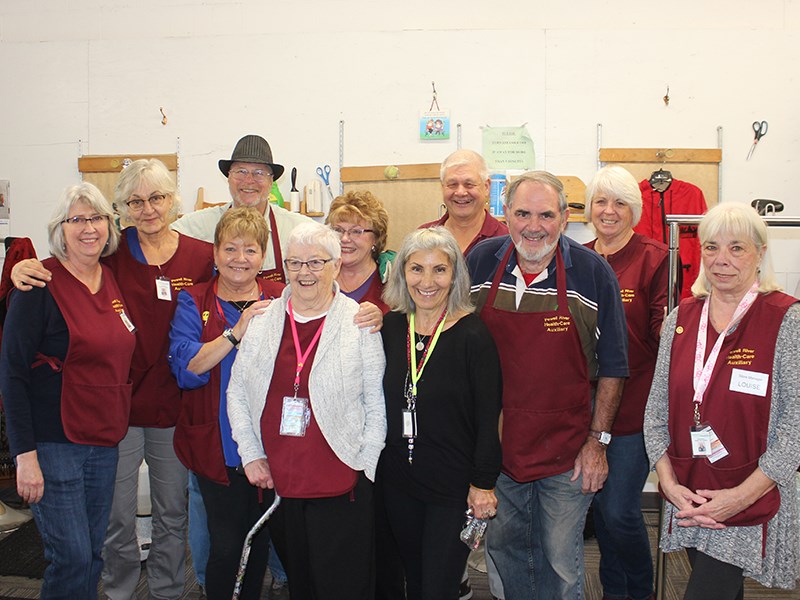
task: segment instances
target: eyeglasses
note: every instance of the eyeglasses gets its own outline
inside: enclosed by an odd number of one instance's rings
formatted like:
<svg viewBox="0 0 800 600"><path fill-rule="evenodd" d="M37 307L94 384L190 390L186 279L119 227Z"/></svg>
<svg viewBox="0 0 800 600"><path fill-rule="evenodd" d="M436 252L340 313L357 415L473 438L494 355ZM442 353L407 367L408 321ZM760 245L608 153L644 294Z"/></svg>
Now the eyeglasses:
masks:
<svg viewBox="0 0 800 600"><path fill-rule="evenodd" d="M94 215L96 216L87 217L77 216L68 218L60 222L63 224L68 223L84 227L87 223L91 223L94 227L98 225L103 221L108 219L108 215Z"/></svg>
<svg viewBox="0 0 800 600"><path fill-rule="evenodd" d="M302 261L295 259L286 259L283 261L287 271L296 272L300 271L303 265L306 265L311 272L321 272L327 263L332 261L335 259L329 258L327 259L312 259L308 261Z"/></svg>
<svg viewBox="0 0 800 600"><path fill-rule="evenodd" d="M147 202L154 208L160 207L163 203L166 197L164 194L154 194L146 199L138 199L138 198L127 201L126 204L131 212L141 212L144 208L144 203Z"/></svg>
<svg viewBox="0 0 800 600"><path fill-rule="evenodd" d="M270 170L264 169L255 169L251 171L244 168L238 168L229 170L229 176L236 180L245 180L248 176L252 176L255 181L262 182L274 175Z"/></svg>
<svg viewBox="0 0 800 600"><path fill-rule="evenodd" d="M374 233L373 229L362 228L360 227L356 227L346 230L335 225L332 229L341 239L346 233L351 239L355 239L359 238L366 233Z"/></svg>

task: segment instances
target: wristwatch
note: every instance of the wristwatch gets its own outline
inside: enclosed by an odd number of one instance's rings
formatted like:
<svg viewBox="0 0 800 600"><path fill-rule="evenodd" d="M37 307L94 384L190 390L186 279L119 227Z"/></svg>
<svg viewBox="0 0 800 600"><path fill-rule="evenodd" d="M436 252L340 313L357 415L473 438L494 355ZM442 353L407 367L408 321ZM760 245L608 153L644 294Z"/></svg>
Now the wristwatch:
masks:
<svg viewBox="0 0 800 600"><path fill-rule="evenodd" d="M608 446L612 440L612 436L609 432L603 431L598 432L594 430L590 430L589 435L594 438L598 440L600 444L604 446Z"/></svg>
<svg viewBox="0 0 800 600"><path fill-rule="evenodd" d="M223 330L222 336L226 339L236 348L238 348L240 341L235 337L231 328Z"/></svg>

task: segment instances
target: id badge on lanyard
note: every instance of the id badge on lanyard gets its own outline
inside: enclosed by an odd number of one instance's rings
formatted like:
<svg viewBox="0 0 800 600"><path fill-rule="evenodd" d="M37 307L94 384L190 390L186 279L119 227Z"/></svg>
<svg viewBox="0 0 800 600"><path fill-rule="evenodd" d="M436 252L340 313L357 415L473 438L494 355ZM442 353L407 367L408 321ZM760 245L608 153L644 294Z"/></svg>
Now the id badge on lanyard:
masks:
<svg viewBox="0 0 800 600"><path fill-rule="evenodd" d="M693 458L707 457L713 463L729 454L709 423L701 422L700 409L724 340L727 334L737 325L754 302L757 296L758 284L754 283L750 290L741 299L728 325L719 335L706 360L704 360L708 333L710 297L705 299L701 313L698 330L695 352L693 373L694 395L694 423L690 430Z"/></svg>
<svg viewBox="0 0 800 600"><path fill-rule="evenodd" d="M310 416L309 399L292 396L284 396L282 410L279 435L298 437L304 437L310 420Z"/></svg>
<svg viewBox="0 0 800 600"><path fill-rule="evenodd" d="M169 279L162 275L157 277L155 281L157 297L160 300L171 302L172 300L171 287L171 283Z"/></svg>
<svg viewBox="0 0 800 600"><path fill-rule="evenodd" d="M301 350L291 299L288 300L288 317L290 321L297 362L294 384L294 396L283 396L281 420L279 432L281 436L304 437L311 417L310 403L308 398L296 397L300 386L300 375L314 347L320 338L325 322L324 317L314 336L305 351Z"/></svg>

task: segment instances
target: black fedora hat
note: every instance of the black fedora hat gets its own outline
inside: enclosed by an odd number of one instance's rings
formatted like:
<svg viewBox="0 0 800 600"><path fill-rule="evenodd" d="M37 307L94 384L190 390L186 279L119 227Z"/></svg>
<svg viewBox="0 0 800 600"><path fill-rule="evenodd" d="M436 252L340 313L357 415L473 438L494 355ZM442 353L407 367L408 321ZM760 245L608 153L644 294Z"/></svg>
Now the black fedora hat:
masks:
<svg viewBox="0 0 800 600"><path fill-rule="evenodd" d="M259 135L250 134L241 138L237 143L234 149L230 160L219 160L218 164L222 173L227 177L232 163L239 162L264 164L271 167L273 174L273 179L276 180L284 173L284 166L273 162L272 151L267 141Z"/></svg>

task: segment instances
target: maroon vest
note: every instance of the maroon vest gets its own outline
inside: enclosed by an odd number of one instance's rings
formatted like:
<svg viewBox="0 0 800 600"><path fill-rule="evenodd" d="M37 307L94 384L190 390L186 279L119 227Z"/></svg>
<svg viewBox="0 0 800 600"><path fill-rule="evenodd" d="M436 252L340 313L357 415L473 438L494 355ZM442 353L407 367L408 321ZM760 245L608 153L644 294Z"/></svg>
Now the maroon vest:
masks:
<svg viewBox="0 0 800 600"><path fill-rule="evenodd" d="M770 412L775 346L779 329L786 312L796 299L778 291L758 297L734 331L727 336L721 349L700 409L701 422L710 424L729 454L712 464L706 457L693 459L690 432L694 422L693 383L693 366L697 334L703 300L688 299L681 302L672 346L669 380L669 432L671 442L667 452L678 481L690 489L726 489L740 484L757 468L759 459L766 449ZM751 506L726 521L725 525L748 526L766 523L777 513L780 503L779 490L775 487ZM766 397L729 390L733 369L769 374ZM716 341L716 331L709 327L708 352Z"/></svg>
<svg viewBox="0 0 800 600"><path fill-rule="evenodd" d="M69 332L69 346L62 368L61 415L65 436L74 443L103 446L116 446L127 432L131 398L131 385L128 375L135 344L135 335L128 330L121 317L125 307L120 290L110 269L102 264L102 285L94 295L55 258L47 258L42 263L53 275L48 287L62 314Z"/></svg>
<svg viewBox="0 0 800 600"><path fill-rule="evenodd" d="M130 369L130 374L133 385L130 426L141 427L171 427L175 425L180 407L180 391L174 378L171 374L167 358L169 347L169 330L180 290L211 278L214 264L212 245L180 234L178 247L174 255L160 267L141 263L132 256L123 233L119 250L105 261L115 273L133 320L137 327L137 342ZM172 301L157 299L155 281L160 275L170 280Z"/></svg>
<svg viewBox="0 0 800 600"><path fill-rule="evenodd" d="M264 447L267 454L277 493L284 497L295 498L319 498L340 496L353 489L357 479L356 472L340 460L329 446L313 415L313 399L309 399L312 406L310 422L303 437L281 436L279 432L282 412L283 397L293 395L294 374L296 366L296 356L289 316L285 320L282 339L276 357L273 374L260 424ZM301 346L305 351L320 325L320 319L305 323L297 323L298 338ZM310 398L308 386L309 376L316 352L316 346L306 360L306 366L301 372L298 397Z"/></svg>
<svg viewBox="0 0 800 600"><path fill-rule="evenodd" d="M195 389L181 391L181 404L175 430L173 443L176 454L184 466L205 478L223 485L229 484L223 451L219 424L221 368L219 363L209 371L210 378L207 384ZM198 311L198 318L203 324L200 341L204 343L218 338L227 327L224 315L220 314L217 297L214 291L215 278L210 281L195 285L185 290L193 299ZM262 281L260 285L265 298L275 297L279 296L284 286L274 281Z"/></svg>
<svg viewBox="0 0 800 600"><path fill-rule="evenodd" d="M554 311L527 313L500 310L493 306L499 285L514 246L509 244L509 249L498 266L489 295L480 315L495 339L503 368L503 429L502 436L503 472L518 482L528 482L567 472L573 468L575 459L589 432L591 420L591 391L587 365L576 323L570 312L566 292L566 274L560 247L556 251L558 305Z"/></svg>

